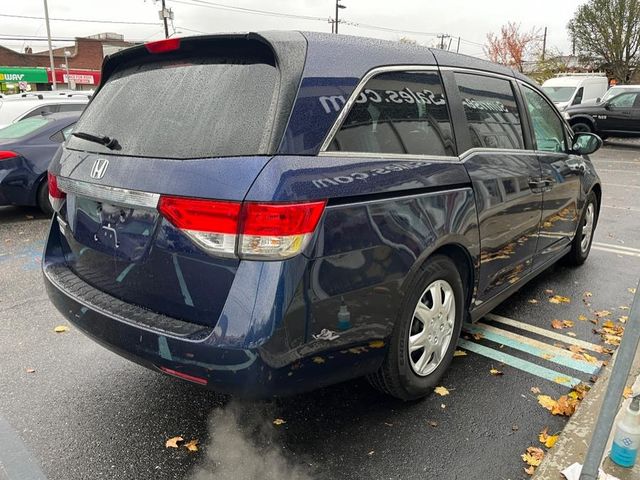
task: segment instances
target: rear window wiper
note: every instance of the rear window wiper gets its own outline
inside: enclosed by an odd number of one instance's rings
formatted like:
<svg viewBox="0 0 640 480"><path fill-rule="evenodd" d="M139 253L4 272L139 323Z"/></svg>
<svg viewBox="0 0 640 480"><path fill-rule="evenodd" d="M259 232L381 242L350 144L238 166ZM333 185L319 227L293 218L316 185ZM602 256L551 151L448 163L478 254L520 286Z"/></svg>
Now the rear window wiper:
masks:
<svg viewBox="0 0 640 480"><path fill-rule="evenodd" d="M120 150L121 146L116 139L106 136L99 136L83 132L73 132L72 135L81 139L103 145L112 150Z"/></svg>

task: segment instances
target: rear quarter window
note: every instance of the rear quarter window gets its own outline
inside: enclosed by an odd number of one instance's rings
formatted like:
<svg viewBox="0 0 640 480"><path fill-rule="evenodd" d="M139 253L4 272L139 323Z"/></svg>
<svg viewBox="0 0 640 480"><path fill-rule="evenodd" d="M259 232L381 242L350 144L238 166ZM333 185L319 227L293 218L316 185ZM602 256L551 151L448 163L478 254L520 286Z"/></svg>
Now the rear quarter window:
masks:
<svg viewBox="0 0 640 480"><path fill-rule="evenodd" d="M278 81L278 69L265 59L189 57L182 59L163 60L124 66L115 72L97 94L76 125L75 131L116 138L122 150L112 151L102 146L72 136L67 143L67 148L134 156L182 159L207 157L248 155L265 153L270 134Z"/></svg>
<svg viewBox="0 0 640 480"><path fill-rule="evenodd" d="M13 139L18 139L26 136L41 128L50 121L44 117L32 117L14 123L4 128L0 129L0 140Z"/></svg>
<svg viewBox="0 0 640 480"><path fill-rule="evenodd" d="M454 145L447 103L439 74L435 72L417 72L407 71L382 73L367 82L327 150L332 151L449 156L454 155Z"/></svg>

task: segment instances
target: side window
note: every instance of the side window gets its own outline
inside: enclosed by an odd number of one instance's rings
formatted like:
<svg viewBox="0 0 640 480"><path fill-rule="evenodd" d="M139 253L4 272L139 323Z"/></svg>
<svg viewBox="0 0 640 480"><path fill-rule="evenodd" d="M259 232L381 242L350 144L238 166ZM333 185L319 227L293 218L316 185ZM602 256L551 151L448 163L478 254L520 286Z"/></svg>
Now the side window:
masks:
<svg viewBox="0 0 640 480"><path fill-rule="evenodd" d="M635 102L638 95L637 93L623 93L613 98L609 103L610 107L623 108L632 108Z"/></svg>
<svg viewBox="0 0 640 480"><path fill-rule="evenodd" d="M74 123L63 129L61 132L63 136L64 140L67 140L71 134L75 125L75 123Z"/></svg>
<svg viewBox="0 0 640 480"><path fill-rule="evenodd" d="M456 73L455 77L461 97L470 132L473 148L523 149L524 145L522 127L513 89L510 81L492 77L473 74Z"/></svg>
<svg viewBox="0 0 640 480"><path fill-rule="evenodd" d="M43 105L31 111L22 117L21 119L31 118L34 117L58 112L58 105Z"/></svg>
<svg viewBox="0 0 640 480"><path fill-rule="evenodd" d="M81 111L86 107L86 104L78 103L69 103L65 104L60 104L59 107L59 112Z"/></svg>
<svg viewBox="0 0 640 480"><path fill-rule="evenodd" d="M582 103L582 101L584 94L584 87L580 87L576 93L576 94L572 103L572 105L578 105Z"/></svg>
<svg viewBox="0 0 640 480"><path fill-rule="evenodd" d="M410 154L449 156L455 155L450 119L440 76L437 72L412 72L408 71L383 73L370 80L365 86L327 150L334 151Z"/></svg>
<svg viewBox="0 0 640 480"><path fill-rule="evenodd" d="M523 90L526 103L531 119L538 151L567 152L564 130L564 124L555 109L540 94L529 88L524 86Z"/></svg>

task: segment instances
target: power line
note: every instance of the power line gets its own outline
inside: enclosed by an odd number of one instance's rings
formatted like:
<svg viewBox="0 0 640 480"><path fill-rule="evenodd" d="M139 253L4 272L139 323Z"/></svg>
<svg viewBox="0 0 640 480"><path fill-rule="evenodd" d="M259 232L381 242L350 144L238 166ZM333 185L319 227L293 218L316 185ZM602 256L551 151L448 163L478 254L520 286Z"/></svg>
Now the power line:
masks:
<svg viewBox="0 0 640 480"><path fill-rule="evenodd" d="M89 23L119 24L142 25L151 25L155 26L159 25L159 22L144 22L130 21L108 20L82 19L56 18L49 18L50 21L62 21L66 22ZM26 19L41 20L45 20L45 17L31 16L22 15L6 14L0 14L0 17L15 18Z"/></svg>
<svg viewBox="0 0 640 480"><path fill-rule="evenodd" d="M214 9L239 12L240 13L247 13L265 16L272 16L282 18L287 18L300 19L326 22L328 17L320 17L295 14L290 14L282 12L278 12L238 7L200 0L192 0L188 1L182 0L167 0L173 3L177 3L192 6L197 6Z"/></svg>

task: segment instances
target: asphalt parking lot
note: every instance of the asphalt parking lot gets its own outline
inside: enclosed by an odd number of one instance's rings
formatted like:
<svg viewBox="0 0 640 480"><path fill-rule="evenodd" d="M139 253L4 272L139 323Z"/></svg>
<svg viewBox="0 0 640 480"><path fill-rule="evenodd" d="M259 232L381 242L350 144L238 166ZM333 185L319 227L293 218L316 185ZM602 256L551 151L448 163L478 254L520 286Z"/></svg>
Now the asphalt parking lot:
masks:
<svg viewBox="0 0 640 480"><path fill-rule="evenodd" d="M553 416L539 405L531 387L555 398L568 393L575 382L589 382L607 355L589 349L602 343L591 322L595 311L610 310L612 320L627 314L640 271L640 146L612 142L592 157L603 181L603 205L590 259L579 270L557 265L538 277L468 332L461 347L469 354L457 357L441 384L449 390L449 396L433 395L421 402L404 403L379 395L364 381L349 382L304 395L267 402L245 402L216 395L191 384L160 375L133 364L100 347L71 327L67 333L54 333L55 326L67 324L49 302L42 283L39 262L49 220L35 210L0 206L0 445L14 445L13 453L0 457L0 479L38 478L54 480L97 479L362 479L515 479L527 478L520 455L530 446L539 446L538 433L547 426L550 433L561 432L567 417ZM178 435L201 442L198 452L165 448L165 440ZM585 363L557 352L572 345L582 346L598 360ZM571 320L575 326L557 331L550 326L553 319ZM548 302L554 294L571 300L560 304ZM501 371L503 375L491 375L491 368ZM25 477L14 476L20 467Z"/></svg>

